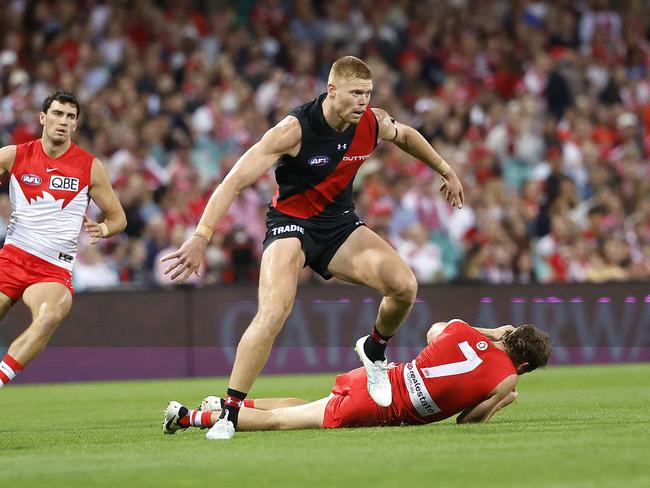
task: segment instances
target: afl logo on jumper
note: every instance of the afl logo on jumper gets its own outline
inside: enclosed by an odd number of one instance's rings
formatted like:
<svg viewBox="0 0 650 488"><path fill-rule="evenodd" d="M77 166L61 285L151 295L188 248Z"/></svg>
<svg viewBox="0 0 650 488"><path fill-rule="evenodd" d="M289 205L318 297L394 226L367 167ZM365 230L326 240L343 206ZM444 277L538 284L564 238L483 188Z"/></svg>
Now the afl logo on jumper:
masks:
<svg viewBox="0 0 650 488"><path fill-rule="evenodd" d="M36 186L41 184L42 183L42 179L37 175L31 174L25 174L21 176L21 180L26 184Z"/></svg>
<svg viewBox="0 0 650 488"><path fill-rule="evenodd" d="M328 163L329 161L329 157L321 155L322 156L315 156L308 160L308 164L311 166L322 166Z"/></svg>
<svg viewBox="0 0 650 488"><path fill-rule="evenodd" d="M487 342L485 341L480 341L476 344L476 348L480 351L484 351L487 350L488 346Z"/></svg>
<svg viewBox="0 0 650 488"><path fill-rule="evenodd" d="M50 184L49 188L55 190L70 191L77 192L79 189L79 180L78 178L59 176L52 176L50 180Z"/></svg>

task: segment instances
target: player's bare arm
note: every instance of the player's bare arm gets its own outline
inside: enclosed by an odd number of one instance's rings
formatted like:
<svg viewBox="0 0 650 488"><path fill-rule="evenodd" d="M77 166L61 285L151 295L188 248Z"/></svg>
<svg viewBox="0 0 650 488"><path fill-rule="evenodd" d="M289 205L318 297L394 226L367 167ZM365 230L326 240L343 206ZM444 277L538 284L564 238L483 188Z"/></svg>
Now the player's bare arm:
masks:
<svg viewBox="0 0 650 488"><path fill-rule="evenodd" d="M467 409L460 414L456 418L457 423L469 423L486 422L498 411L513 402L517 396L516 386L518 381L518 376L513 374L504 379L495 389L487 399L475 406Z"/></svg>
<svg viewBox="0 0 650 488"><path fill-rule="evenodd" d="M85 229L91 237L92 244L96 244L102 238L110 237L124 230L127 222L125 213L120 202L113 189L105 169L99 159L95 158L92 163L91 178L91 184L89 192L90 196L103 213L105 218L103 222L99 223L92 220L86 216L84 218L84 225Z"/></svg>
<svg viewBox="0 0 650 488"><path fill-rule="evenodd" d="M301 141L301 131L300 124L294 116L288 116L266 132L262 139L244 153L212 194L208 202L193 236L184 243L179 250L163 257L162 261L173 260L172 264L165 270L165 275L174 272L171 276L172 280L179 278L179 282L183 282L197 271L215 227L224 216L239 193L253 184L273 166L280 157L286 154L294 156L299 153Z"/></svg>
<svg viewBox="0 0 650 488"><path fill-rule="evenodd" d="M441 175L443 182L439 190L444 194L446 200L454 207L461 208L464 202L464 195L462 185L455 172L451 167L435 150L419 132L410 126L395 121L384 109L372 108L379 124L379 138L386 141L391 142L410 155L426 164Z"/></svg>
<svg viewBox="0 0 650 488"><path fill-rule="evenodd" d="M516 328L511 325L506 325L494 328L484 328L472 327L476 330L484 335L489 339L493 341L501 340L506 334L514 330ZM438 322L433 324L427 332L426 339L427 337L427 344L429 344L435 340L453 320L448 322Z"/></svg>
<svg viewBox="0 0 650 488"><path fill-rule="evenodd" d="M4 147L0 148L0 175L6 172L10 172L12 168L15 159L16 153L16 145L9 145Z"/></svg>
<svg viewBox="0 0 650 488"><path fill-rule="evenodd" d="M472 327L476 330L484 335L489 339L493 341L498 341L504 338L504 336L516 329L513 325L504 325L499 327L493 328L484 328Z"/></svg>

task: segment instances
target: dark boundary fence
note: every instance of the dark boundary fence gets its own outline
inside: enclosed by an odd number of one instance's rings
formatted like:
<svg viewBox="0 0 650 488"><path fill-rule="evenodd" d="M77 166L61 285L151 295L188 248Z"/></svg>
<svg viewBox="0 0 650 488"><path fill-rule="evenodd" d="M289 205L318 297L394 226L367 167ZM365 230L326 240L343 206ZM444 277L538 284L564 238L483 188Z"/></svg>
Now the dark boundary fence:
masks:
<svg viewBox="0 0 650 488"><path fill-rule="evenodd" d="M257 304L255 287L190 288L180 287L175 289L81 293L75 297L73 309L53 338L48 349L19 376L18 382L39 382L181 377L224 375L229 373L238 339L255 314ZM461 318L477 326L532 323L548 332L554 344L552 364L602 363L650 361L650 286L644 283L625 284L530 286L445 285L420 287L415 307L390 345L390 360L401 361L410 360L422 348L426 331L433 322ZM367 334L373 324L381 297L364 288L342 285L301 287L295 306L281 333L265 370L266 374L343 371L359 365L351 346L357 337ZM4 348L30 321L25 305L18 304L0 324L0 350Z"/></svg>

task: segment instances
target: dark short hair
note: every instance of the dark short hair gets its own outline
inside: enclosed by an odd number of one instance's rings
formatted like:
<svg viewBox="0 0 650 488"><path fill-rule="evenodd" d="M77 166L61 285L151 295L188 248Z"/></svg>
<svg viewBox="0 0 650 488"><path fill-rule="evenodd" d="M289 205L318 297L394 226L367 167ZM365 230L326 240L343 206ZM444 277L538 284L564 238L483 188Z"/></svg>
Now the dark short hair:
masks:
<svg viewBox="0 0 650 488"><path fill-rule="evenodd" d="M78 118L80 114L80 105L75 95L69 92L59 89L57 89L48 96L43 102L42 107L42 111L46 114L51 105L54 101L73 105L76 109Z"/></svg>
<svg viewBox="0 0 650 488"><path fill-rule="evenodd" d="M516 328L516 329L505 336L503 340L506 346L508 354L516 366L522 363L527 363L526 372L530 372L539 367L545 366L549 359L552 347L548 335L534 326L535 325L526 324Z"/></svg>

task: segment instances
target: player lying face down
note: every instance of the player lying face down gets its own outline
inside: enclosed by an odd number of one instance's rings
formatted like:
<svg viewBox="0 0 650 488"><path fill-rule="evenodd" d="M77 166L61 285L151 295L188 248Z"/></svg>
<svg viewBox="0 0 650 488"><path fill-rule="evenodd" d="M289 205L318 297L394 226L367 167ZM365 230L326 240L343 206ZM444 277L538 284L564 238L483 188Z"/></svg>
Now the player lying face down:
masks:
<svg viewBox="0 0 650 488"><path fill-rule="evenodd" d="M520 375L546 365L550 356L551 346L548 336L533 325L524 325L517 328L507 325L492 329L475 328L460 319L434 324L427 333L427 345L412 362L395 364L389 371L393 394L393 403L387 407L378 406L367 393L365 368L359 368L338 376L329 396L313 402L296 398L281 398L248 400L240 413L239 428L246 431L318 428L364 427L424 424L439 421L457 415L457 423L486 422L499 410L513 402L517 396L517 383ZM176 402L171 402L165 410L164 432L170 434L188 427L211 427L218 419L222 407L219 397L206 397L199 410L190 410Z"/></svg>

